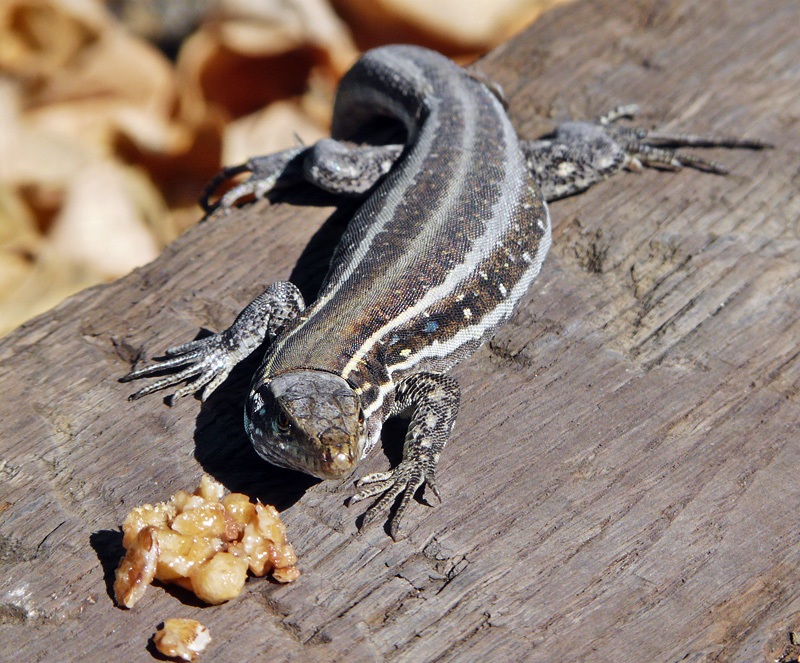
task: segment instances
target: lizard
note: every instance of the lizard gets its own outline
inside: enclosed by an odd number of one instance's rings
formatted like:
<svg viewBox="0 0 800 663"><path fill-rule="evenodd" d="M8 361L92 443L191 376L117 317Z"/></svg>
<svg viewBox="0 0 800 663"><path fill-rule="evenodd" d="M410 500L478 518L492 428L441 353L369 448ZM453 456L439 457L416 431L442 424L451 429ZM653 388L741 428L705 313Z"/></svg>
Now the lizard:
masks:
<svg viewBox="0 0 800 663"><path fill-rule="evenodd" d="M206 211L229 210L249 198L265 198L280 188L307 185L361 200L335 250L317 299L308 305L292 282L273 283L240 313L228 330L166 350L163 360L128 373L123 382L173 371L129 396L133 399L189 381L174 392L169 402L201 389L203 401L223 382L235 365L264 344L266 349L245 403L244 426L258 455L270 463L334 481L351 476L361 460L379 443L383 422L394 416L410 418L401 461L392 469L362 477L349 503L377 497L363 517L362 528L397 502L388 532L396 540L411 497L425 485L441 500L436 480L437 462L453 429L460 402L459 385L446 371L476 351L510 317L541 268L551 243L550 201L574 194L624 169L691 167L719 174L728 172L721 164L678 150L685 146L745 148L766 148L764 141L666 133L618 124L636 113L636 106L621 106L593 121L566 122L538 140L521 140L512 126L501 93L481 78L436 52L413 46L393 45L367 51L342 78L335 99L330 137L310 146L302 145L223 169L207 186L200 201ZM404 133L402 142L369 142L370 126L387 120ZM245 172L250 176L210 203L222 182Z"/></svg>

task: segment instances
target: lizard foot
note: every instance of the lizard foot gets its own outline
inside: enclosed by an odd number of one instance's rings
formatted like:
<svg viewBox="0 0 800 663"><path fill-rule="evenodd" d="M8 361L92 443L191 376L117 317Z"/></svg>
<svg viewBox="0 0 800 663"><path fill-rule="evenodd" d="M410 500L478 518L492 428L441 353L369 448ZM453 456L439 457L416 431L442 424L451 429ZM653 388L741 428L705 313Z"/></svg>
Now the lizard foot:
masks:
<svg viewBox="0 0 800 663"><path fill-rule="evenodd" d="M137 399L155 391L176 385L186 380L193 380L170 396L170 404L179 398L205 387L202 394L203 402L225 380L235 366L263 344L266 339L272 340L279 335L289 321L294 320L305 307L302 295L296 286L288 282L277 282L272 284L243 310L229 328L216 334L168 349L165 353L167 359L132 372L120 379L122 383L155 375L174 368L182 368L179 372L162 378L131 395L128 400Z"/></svg>
<svg viewBox="0 0 800 663"><path fill-rule="evenodd" d="M606 133L618 143L627 153L626 169L637 171L645 166L677 171L684 167L688 167L715 174L724 175L730 174L728 169L719 162L679 151L680 147L699 147L703 148L718 147L734 149L766 149L774 146L762 140L738 137L672 133L636 127L620 127L615 124L621 119L633 119L640 109L635 103L617 107L596 119L595 123L606 129Z"/></svg>
<svg viewBox="0 0 800 663"><path fill-rule="evenodd" d="M168 358L125 375L120 381L125 382L154 375L163 371L179 367L186 367L176 373L162 378L129 396L129 400L135 400L156 391L177 385L181 382L195 378L188 384L175 391L170 397L170 404L174 404L177 399L194 392L203 387L202 401L206 399L219 384L223 382L239 359L231 356L229 340L225 331L211 336L167 349L165 353Z"/></svg>
<svg viewBox="0 0 800 663"><path fill-rule="evenodd" d="M302 161L305 150L300 147L289 149L273 154L252 158L243 164L223 168L205 187L199 200L200 207L209 214L219 208L227 213L241 200L250 196L256 199L264 199L274 190L302 181ZM217 202L211 204L211 198L223 183L235 176L250 173L249 178L233 187L222 195Z"/></svg>
<svg viewBox="0 0 800 663"><path fill-rule="evenodd" d="M441 502L441 497L435 482L433 466L425 467L426 463L404 460L393 470L368 475L359 480L356 485L361 490L351 498L348 503L353 504L382 493L384 494L365 512L361 526L363 528L373 521L392 504L398 495L402 495L396 510L389 520L389 533L394 540L401 538L400 525L411 498L422 486L427 485Z"/></svg>
<svg viewBox="0 0 800 663"><path fill-rule="evenodd" d="M721 163L698 155L685 152L681 148L696 148L765 149L773 146L765 141L734 136L720 136L669 132L619 124L620 120L634 119L638 111L638 106L631 104L617 107L592 121L574 121L561 123L550 133L536 140L520 142L531 175L539 186L546 200L551 201L578 193L624 169L639 171L647 167L665 170L680 170L685 167L725 176L730 171Z"/></svg>

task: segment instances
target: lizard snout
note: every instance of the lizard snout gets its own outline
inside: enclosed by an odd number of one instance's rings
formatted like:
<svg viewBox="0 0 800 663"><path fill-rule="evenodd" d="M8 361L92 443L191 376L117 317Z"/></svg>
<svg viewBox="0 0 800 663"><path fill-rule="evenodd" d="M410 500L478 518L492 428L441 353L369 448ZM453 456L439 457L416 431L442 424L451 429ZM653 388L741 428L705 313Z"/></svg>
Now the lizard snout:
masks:
<svg viewBox="0 0 800 663"><path fill-rule="evenodd" d="M358 460L358 455L355 444L345 443L331 444L325 446L321 455L320 474L324 479L342 479L353 471Z"/></svg>

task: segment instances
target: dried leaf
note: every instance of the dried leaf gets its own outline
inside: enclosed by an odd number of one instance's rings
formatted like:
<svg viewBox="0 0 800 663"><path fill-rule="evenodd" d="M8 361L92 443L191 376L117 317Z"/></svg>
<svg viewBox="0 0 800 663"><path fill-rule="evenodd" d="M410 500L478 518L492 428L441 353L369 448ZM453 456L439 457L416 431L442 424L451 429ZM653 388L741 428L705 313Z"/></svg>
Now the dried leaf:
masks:
<svg viewBox="0 0 800 663"><path fill-rule="evenodd" d="M50 238L53 248L66 258L89 266L97 272L109 278L121 276L138 266L153 260L158 254L159 248L153 236L147 229L145 219L146 211L134 194L134 190L129 181L130 172L110 161L92 163L77 172L67 186L64 205L54 222Z"/></svg>
<svg viewBox="0 0 800 663"><path fill-rule="evenodd" d="M361 50L387 43L419 43L452 55L469 53L478 54L501 42L533 21L545 10L566 0L441 0L434 2L427 0L332 0L333 6L351 27Z"/></svg>

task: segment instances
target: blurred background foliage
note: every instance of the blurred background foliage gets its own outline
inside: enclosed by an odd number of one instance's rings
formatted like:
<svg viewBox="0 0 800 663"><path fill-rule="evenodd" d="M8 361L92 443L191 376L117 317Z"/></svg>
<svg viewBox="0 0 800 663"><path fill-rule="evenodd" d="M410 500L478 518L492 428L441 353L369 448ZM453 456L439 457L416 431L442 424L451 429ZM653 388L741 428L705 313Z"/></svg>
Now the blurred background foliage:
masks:
<svg viewBox="0 0 800 663"><path fill-rule="evenodd" d="M202 217L195 202L204 184L223 166L294 145L296 135L309 144L326 134L336 83L362 50L384 43L414 43L433 48L465 64L523 28L559 0L235 0L0 0L0 336L87 286L114 279L155 258L164 245Z"/></svg>

